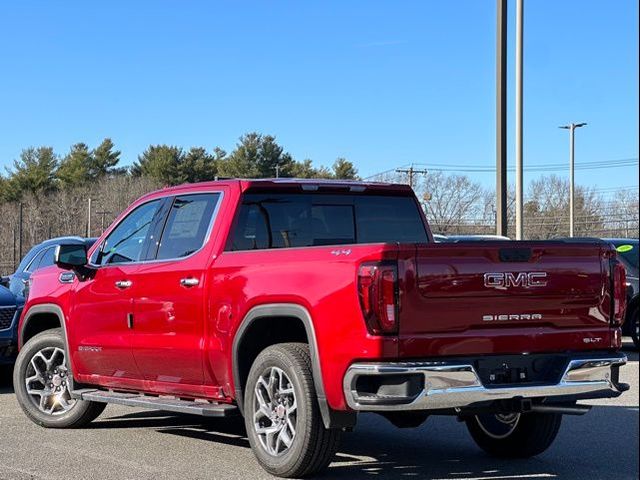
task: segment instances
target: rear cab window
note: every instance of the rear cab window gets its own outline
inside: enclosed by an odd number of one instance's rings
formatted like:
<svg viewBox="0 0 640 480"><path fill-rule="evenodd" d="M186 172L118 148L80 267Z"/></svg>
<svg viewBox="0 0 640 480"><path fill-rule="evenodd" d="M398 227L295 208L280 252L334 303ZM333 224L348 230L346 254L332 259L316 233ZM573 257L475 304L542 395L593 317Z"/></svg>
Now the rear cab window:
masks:
<svg viewBox="0 0 640 480"><path fill-rule="evenodd" d="M234 228L226 249L232 251L374 243L428 243L428 237L418 204L413 196L383 195L375 194L291 193L245 193L234 223Z"/></svg>

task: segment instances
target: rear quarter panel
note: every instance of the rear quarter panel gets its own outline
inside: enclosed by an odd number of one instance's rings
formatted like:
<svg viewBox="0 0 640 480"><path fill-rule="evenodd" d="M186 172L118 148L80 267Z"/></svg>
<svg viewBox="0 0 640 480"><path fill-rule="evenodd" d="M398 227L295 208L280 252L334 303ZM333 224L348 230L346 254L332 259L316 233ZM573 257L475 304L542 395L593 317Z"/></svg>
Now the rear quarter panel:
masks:
<svg viewBox="0 0 640 480"><path fill-rule="evenodd" d="M385 254L382 244L372 245L318 247L229 252L222 253L215 263L213 280L211 286L214 290L211 320L214 324L217 345L211 345L208 358L216 376L232 392L231 350L234 336L246 314L255 306L271 303L293 303L306 308L313 320L325 392L329 405L335 409L346 409L342 388L342 379L349 364L358 359L389 358L397 356L398 342L396 337L376 337L368 334L359 305L356 277L358 265L364 261L395 258L395 247L390 247Z"/></svg>

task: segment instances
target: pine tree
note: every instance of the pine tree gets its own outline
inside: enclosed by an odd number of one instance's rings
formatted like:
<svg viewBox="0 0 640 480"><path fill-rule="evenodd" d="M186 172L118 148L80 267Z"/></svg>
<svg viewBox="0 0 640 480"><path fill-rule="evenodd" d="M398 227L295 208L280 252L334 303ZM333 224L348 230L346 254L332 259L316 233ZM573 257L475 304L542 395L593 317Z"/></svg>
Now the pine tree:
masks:
<svg viewBox="0 0 640 480"><path fill-rule="evenodd" d="M37 194L50 192L56 189L55 173L58 164L58 160L51 147L30 147L22 151L19 159L13 161L13 169L8 171L9 175L5 183L5 197L9 200L15 200L21 198L23 193L30 192Z"/></svg>
<svg viewBox="0 0 640 480"><path fill-rule="evenodd" d="M337 158L332 167L333 177L337 179L348 179L353 180L358 179L357 170L352 163L344 158L340 157L341 158Z"/></svg>
<svg viewBox="0 0 640 480"><path fill-rule="evenodd" d="M222 176L245 178L269 178L277 176L288 177L292 175L295 162L290 154L284 152L283 147L277 144L275 137L268 135L263 135L256 132L252 132L241 136L235 150L220 164L219 171Z"/></svg>
<svg viewBox="0 0 640 480"><path fill-rule="evenodd" d="M86 184L92 179L91 170L93 163L93 158L88 146L84 143L77 143L72 146L69 153L65 156L56 172L56 176L64 187L72 187Z"/></svg>
<svg viewBox="0 0 640 480"><path fill-rule="evenodd" d="M114 144L110 138L105 138L98 147L95 148L92 153L92 162L90 170L90 176L93 178L98 178L104 176L123 172L123 170L116 167L119 162L121 152L117 150L114 150Z"/></svg>
<svg viewBox="0 0 640 480"><path fill-rule="evenodd" d="M131 173L138 176L142 175L150 177L161 182L166 185L173 185L182 183L182 179L180 170L180 166L183 161L185 155L183 150L177 146L159 145L151 145L138 157L138 161L132 166Z"/></svg>
<svg viewBox="0 0 640 480"><path fill-rule="evenodd" d="M182 162L179 166L179 176L183 182L197 182L214 180L217 174L217 165L220 159L226 155L224 151L220 149L216 149L213 155L209 154L203 147L192 147L183 158Z"/></svg>

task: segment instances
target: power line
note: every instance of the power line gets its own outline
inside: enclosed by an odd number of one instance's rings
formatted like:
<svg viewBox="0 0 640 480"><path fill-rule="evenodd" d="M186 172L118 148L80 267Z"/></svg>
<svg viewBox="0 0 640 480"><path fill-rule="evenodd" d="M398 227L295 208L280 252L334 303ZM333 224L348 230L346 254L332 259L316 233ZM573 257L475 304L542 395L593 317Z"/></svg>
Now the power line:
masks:
<svg viewBox="0 0 640 480"><path fill-rule="evenodd" d="M428 167L430 171L449 172L486 173L491 173L496 171L496 167L465 164L421 163L415 163L416 166ZM592 170L608 168L619 168L640 165L639 158L626 158L628 159L606 160L602 161L582 162L575 165L575 170ZM564 171L568 170L568 166L560 163L545 164L531 165L523 169L526 171L533 172ZM373 174L364 179L369 179L396 171L398 169L391 169ZM507 169L511 172L516 171L513 166ZM407 168L404 165L398 168Z"/></svg>

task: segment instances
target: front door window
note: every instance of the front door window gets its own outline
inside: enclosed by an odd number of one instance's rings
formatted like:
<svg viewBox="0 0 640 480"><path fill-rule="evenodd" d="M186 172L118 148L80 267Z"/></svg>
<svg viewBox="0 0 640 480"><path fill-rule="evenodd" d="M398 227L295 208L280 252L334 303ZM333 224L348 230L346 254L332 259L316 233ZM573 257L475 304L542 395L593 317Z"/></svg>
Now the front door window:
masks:
<svg viewBox="0 0 640 480"><path fill-rule="evenodd" d="M135 209L113 229L103 243L97 254L95 263L98 265L117 264L135 262L141 261L148 232L154 220L154 216L158 213L161 200L155 200L139 206Z"/></svg>

